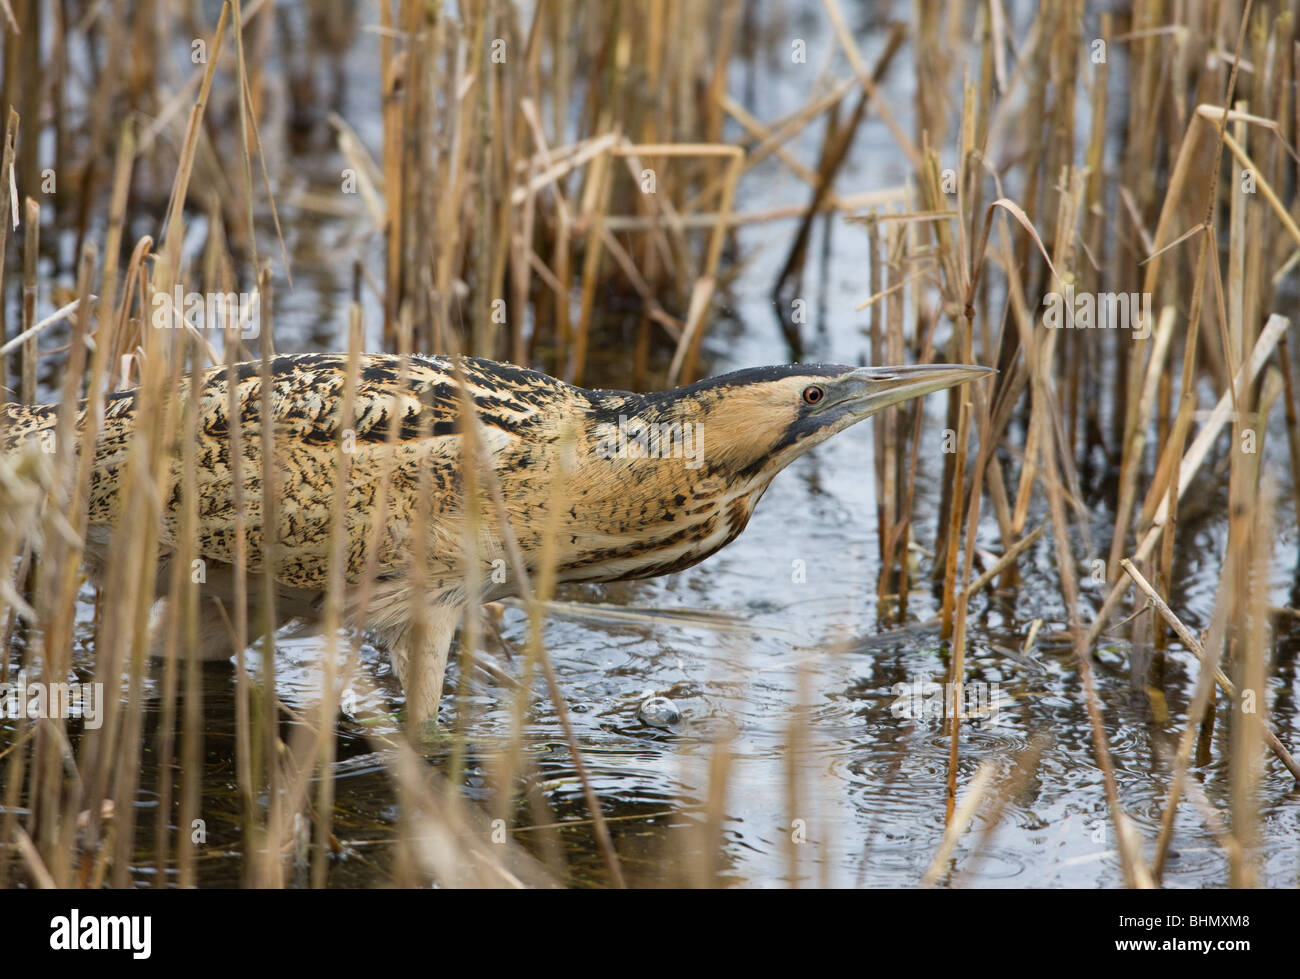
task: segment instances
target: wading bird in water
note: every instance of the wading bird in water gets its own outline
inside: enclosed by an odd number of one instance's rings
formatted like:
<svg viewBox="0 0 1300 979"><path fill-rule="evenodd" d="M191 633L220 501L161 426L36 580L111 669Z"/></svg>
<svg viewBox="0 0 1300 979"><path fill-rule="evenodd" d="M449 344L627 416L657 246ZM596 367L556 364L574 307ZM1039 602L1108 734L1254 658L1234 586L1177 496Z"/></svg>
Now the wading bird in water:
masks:
<svg viewBox="0 0 1300 979"><path fill-rule="evenodd" d="M361 355L357 369L351 419L341 418L348 391L349 357L335 354L276 355L270 364L273 461L268 467L262 456L262 363L210 368L201 377L198 403L197 554L207 565L201 592L198 657L231 657L236 540L229 383L237 384L247 573L264 573L263 478L274 477L274 625L322 617L331 574L330 539L341 462L347 466L342 555L344 624L370 633L388 652L415 722L436 717L452 637L468 601L486 602L520 594L500 517L504 512L529 577L538 571L549 535L557 582L606 582L653 577L689 568L738 537L774 475L814 446L885 407L990 375L988 367L945 365L868 368L828 365L775 366L742 370L663 392L646 394L578 388L533 370L487 360ZM92 581L103 581L129 446L139 419L136 390L109 395L92 466L85 560ZM0 410L0 453L14 451L24 440L56 427L57 406L4 405ZM160 540L164 562L177 545L183 507L182 452L177 445ZM462 405L471 403L478 421L471 430L492 473L482 472L477 492L467 493ZM256 629L265 619L262 588L247 583L248 621ZM477 546L467 547L466 526L475 526ZM169 574L159 573L159 598L166 594ZM467 580L482 585L470 596Z"/></svg>

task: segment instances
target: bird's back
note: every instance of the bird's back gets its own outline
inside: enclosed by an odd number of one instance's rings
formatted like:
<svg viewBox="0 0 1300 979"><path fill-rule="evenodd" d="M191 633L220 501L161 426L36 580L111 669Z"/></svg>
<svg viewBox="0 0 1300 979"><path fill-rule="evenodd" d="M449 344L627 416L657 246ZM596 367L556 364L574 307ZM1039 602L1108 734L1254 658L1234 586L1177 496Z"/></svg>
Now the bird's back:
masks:
<svg viewBox="0 0 1300 979"><path fill-rule="evenodd" d="M403 573L412 551L411 530L423 485L428 506L420 524L429 526L428 560L434 570L454 564L461 531L461 384L473 400L485 443L499 467L528 469L531 447L554 417L579 395L575 389L541 373L491 361L464 359L458 371L448 358L365 355L360 358L350 422L343 421L349 359L340 353L275 356L269 365L272 388L269 401L274 458L268 470L273 480L279 560L274 575L285 586L319 590L327 582L329 535L342 459L348 471L345 516L348 578L361 575L372 521L382 501L388 514L379 543L379 575ZM195 445L200 557L226 562L235 560L236 525L230 383L235 385L244 523L249 570L261 571L264 462L262 443L262 363L250 362L207 370L200 379ZM92 472L90 525L112 526L120 509L119 489L130 439L143 420L138 413L139 391L118 392L108 399ZM0 451L12 451L19 443L55 428L58 407L6 405L0 436ZM183 439L171 448L173 461L163 539L174 544L181 512ZM182 406L188 393L188 382L180 391Z"/></svg>

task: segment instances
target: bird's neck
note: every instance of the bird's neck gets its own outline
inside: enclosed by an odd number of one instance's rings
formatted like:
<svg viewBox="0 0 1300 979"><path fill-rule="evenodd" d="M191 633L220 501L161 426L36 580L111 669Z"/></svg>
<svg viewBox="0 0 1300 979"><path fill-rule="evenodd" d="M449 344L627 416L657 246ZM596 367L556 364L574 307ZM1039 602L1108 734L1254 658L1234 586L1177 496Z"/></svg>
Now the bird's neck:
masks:
<svg viewBox="0 0 1300 979"><path fill-rule="evenodd" d="M606 396L594 405L584 447L569 485L571 505L563 515L565 555L560 567L561 581L609 581L658 576L696 564L733 540L744 527L764 487L746 478L734 479L726 460L713 455L708 422L691 406L635 396Z"/></svg>
<svg viewBox="0 0 1300 979"><path fill-rule="evenodd" d="M688 475L702 469L706 463L706 426L697 413L678 403L662 403L638 396L623 396L605 401L593 412L591 429L594 436L597 459L655 464L633 467L639 473L653 473L661 477L667 474L663 470L686 469Z"/></svg>

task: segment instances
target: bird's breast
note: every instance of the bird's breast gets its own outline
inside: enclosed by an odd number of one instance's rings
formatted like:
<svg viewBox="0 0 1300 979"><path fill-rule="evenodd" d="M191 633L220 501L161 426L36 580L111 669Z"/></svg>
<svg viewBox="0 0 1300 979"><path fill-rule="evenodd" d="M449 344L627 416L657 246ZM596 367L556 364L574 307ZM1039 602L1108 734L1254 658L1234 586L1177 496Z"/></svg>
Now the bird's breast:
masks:
<svg viewBox="0 0 1300 979"><path fill-rule="evenodd" d="M606 498L591 492L580 493L566 515L566 538L562 543L565 556L560 572L562 581L614 581L653 577L679 571L702 561L730 543L744 530L763 489L731 488L721 476L703 476L698 479L646 492L656 484L650 479L633 480L624 487L622 493Z"/></svg>

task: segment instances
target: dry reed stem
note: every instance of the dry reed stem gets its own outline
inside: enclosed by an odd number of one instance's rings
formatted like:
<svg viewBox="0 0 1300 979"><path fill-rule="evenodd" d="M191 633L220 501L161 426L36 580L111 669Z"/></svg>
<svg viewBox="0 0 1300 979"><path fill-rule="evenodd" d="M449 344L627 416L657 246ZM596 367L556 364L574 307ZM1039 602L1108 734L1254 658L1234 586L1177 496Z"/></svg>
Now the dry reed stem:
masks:
<svg viewBox="0 0 1300 979"><path fill-rule="evenodd" d="M1182 456L1178 477L1179 496L1184 495L1191 481L1200 469L1232 412L1229 393L1225 392L1187 450ZM1250 356L1239 372L1235 382L1236 388L1252 383L1272 353L1279 339L1289 327L1289 320L1274 313L1267 322ZM1152 523L1133 553L1132 559L1136 564L1150 557L1165 528L1168 499L1161 502L1153 515ZM1118 581L1109 592L1086 634L1086 642L1090 647L1102 633L1110 616L1118 606L1126 586Z"/></svg>
<svg viewBox="0 0 1300 979"><path fill-rule="evenodd" d="M920 883L923 888L932 888L947 870L946 865L954 852L958 841L973 819L992 781L996 768L994 762L984 761L980 766L962 798L961 803L949 817L941 843Z"/></svg>

